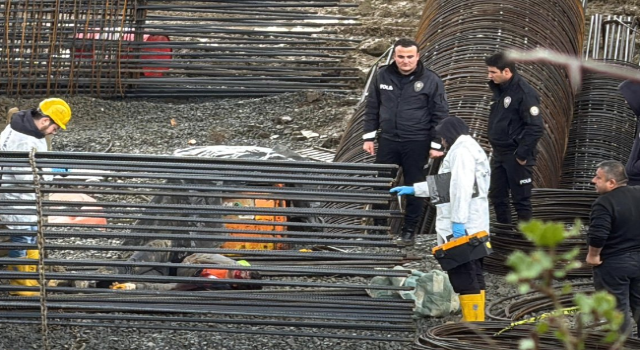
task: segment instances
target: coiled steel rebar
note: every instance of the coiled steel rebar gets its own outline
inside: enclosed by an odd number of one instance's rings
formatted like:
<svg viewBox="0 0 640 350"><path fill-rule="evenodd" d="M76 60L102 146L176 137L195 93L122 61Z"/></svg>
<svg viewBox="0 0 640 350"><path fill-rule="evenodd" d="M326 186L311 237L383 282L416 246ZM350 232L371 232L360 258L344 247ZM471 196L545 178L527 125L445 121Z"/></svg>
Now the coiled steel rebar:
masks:
<svg viewBox="0 0 640 350"><path fill-rule="evenodd" d="M447 324L431 328L417 340L412 349L416 350L425 349L451 349L510 350L518 347L518 341L529 337L536 330L535 325L522 325L496 336L494 335L510 325L505 322L485 322L472 324L467 323ZM552 331L539 335L538 349L545 350L557 350L565 347L555 336ZM611 345L605 341L606 333L602 332L589 332L585 341L585 349L592 349L607 348ZM640 349L640 343L638 339L629 338L625 343L625 348L632 349Z"/></svg>
<svg viewBox="0 0 640 350"><path fill-rule="evenodd" d="M489 153L487 130L491 94L487 85L485 57L500 50L510 48L528 49L540 46L575 55L581 52L584 33L584 14L581 2L569 0L555 0L550 3L539 1L521 2L510 6L502 1L469 0L459 1L429 0L425 5L420 26L416 35L417 40L420 45L421 59L427 67L440 74L445 84L451 114L462 118L469 124L473 135ZM539 144L540 153L534 175L534 183L539 187L556 188L559 182L562 166L562 162L572 114L573 94L563 69L551 66L522 66L519 71L540 92L542 113L546 126L546 132ZM341 162L373 162L375 158L362 151L362 136L364 105L361 103L349 122L334 159ZM421 231L425 232L432 229L435 210L427 206L421 222ZM394 231L400 227L400 220L393 220ZM429 170L433 173L437 171L437 163Z"/></svg>
<svg viewBox="0 0 640 350"><path fill-rule="evenodd" d="M484 58L498 51L511 48L526 50L541 47L576 56L581 54L584 34L584 17L582 5L578 0L526 1L502 1L471 0L459 1L430 0L426 3L416 38L421 46L421 54L425 66L440 74L445 84L451 115L460 117L468 123L474 136L489 153L490 147L487 137L487 128L491 96L487 83L487 71ZM534 172L534 183L539 187L556 188L562 168L562 161L571 120L574 94L566 78L566 73L562 68L546 65L520 65L517 70L541 95L541 115L545 123L545 133L538 145L539 154Z"/></svg>
<svg viewBox="0 0 640 350"><path fill-rule="evenodd" d="M578 218L584 224L588 223L591 210L591 205L597 197L596 191L587 191L551 189L533 189L532 202L534 219L559 222L572 226ZM528 252L536 248L520 233L515 225L506 225L494 223L491 228L491 241L494 251L490 256L484 259L486 270L494 274L506 275L509 271L505 263L508 256L515 250L520 250ZM582 236L568 239L556 249L560 252L567 252L576 247L580 247L580 253L577 259L583 261L586 256L587 250L586 237ZM584 266L568 273L567 278L584 277L589 277L593 274L590 266Z"/></svg>
<svg viewBox="0 0 640 350"><path fill-rule="evenodd" d="M606 160L616 160L625 163L628 159L636 133L636 117L617 88L623 80L590 73L584 76L581 89L576 99L574 114L564 161L560 187L570 189L592 189L591 180L594 176L596 167L599 162ZM608 61L608 63L630 67L638 67L629 62L615 61Z"/></svg>

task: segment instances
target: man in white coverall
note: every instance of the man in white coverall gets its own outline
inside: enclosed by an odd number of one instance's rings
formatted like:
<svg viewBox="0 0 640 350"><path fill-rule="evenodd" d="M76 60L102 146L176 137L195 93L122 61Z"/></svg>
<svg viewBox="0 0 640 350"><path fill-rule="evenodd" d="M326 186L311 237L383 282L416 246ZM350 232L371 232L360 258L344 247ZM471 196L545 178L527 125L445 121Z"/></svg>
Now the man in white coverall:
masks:
<svg viewBox="0 0 640 350"><path fill-rule="evenodd" d="M442 139L442 143L448 150L438 174L451 173L451 178L449 194L451 202L437 204L436 231L439 245L454 239L482 231L489 232L489 210L488 193L490 181L490 164L484 151L478 143L469 135L469 128L462 119L455 117L448 117L440 122L435 130ZM482 260L478 259L460 265L448 271L449 278L455 292L459 293L464 322L484 321L485 285ZM421 182L413 185L393 188L391 192L401 195L414 195L418 197L429 197L429 189L426 182Z"/></svg>
<svg viewBox="0 0 640 350"><path fill-rule="evenodd" d="M44 136L56 134L59 129L64 129L71 118L71 110L69 106L64 100L56 98L42 100L37 109L19 111L13 115L10 122L0 135L0 151L30 151L35 148L39 152L47 151L47 142ZM37 226L10 223L34 222L38 219L35 215L17 214L2 214L0 218L5 226L13 230L36 230ZM17 181L32 181L31 167L4 167L3 171L12 171L29 172L25 174L2 174L2 180L8 183L1 185L5 188L25 186L9 183ZM35 201L35 192L20 192L18 193L0 193L0 200L7 201L18 200ZM39 259L38 250L9 250L9 258ZM10 271L25 272L37 272L37 265L12 265L8 267ZM11 243L33 244L36 242L35 236L11 236ZM26 279L12 279L10 285L32 287L38 286L38 281ZM14 291L9 294L21 296L37 296L39 292L29 291ZM11 206L11 209L21 210L34 209L34 206ZM44 175L45 180L50 180L53 175ZM54 171L60 171L63 169L50 169ZM25 187L33 190L32 186Z"/></svg>

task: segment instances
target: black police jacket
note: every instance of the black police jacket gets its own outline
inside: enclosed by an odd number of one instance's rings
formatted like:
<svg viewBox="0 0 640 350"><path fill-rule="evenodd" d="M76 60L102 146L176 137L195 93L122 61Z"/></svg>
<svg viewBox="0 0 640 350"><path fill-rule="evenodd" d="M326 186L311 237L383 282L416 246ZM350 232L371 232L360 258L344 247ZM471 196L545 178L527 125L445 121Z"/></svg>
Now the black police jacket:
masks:
<svg viewBox="0 0 640 350"><path fill-rule="evenodd" d="M638 119L636 127L634 144L625 168L629 181L629 185L635 186L640 185L640 83L638 83L627 80L621 84L619 88L627 103Z"/></svg>
<svg viewBox="0 0 640 350"><path fill-rule="evenodd" d="M436 73L428 69L427 70L419 60L417 69L411 75L402 75L398 70L395 62L380 69L372 81L368 91L364 115L363 140L372 141L376 136L376 131L380 129L380 137L397 141L434 140L435 134L435 128L439 121L448 116L448 106L443 82ZM434 149L442 148L438 141Z"/></svg>
<svg viewBox="0 0 640 350"><path fill-rule="evenodd" d="M501 153L513 152L519 160L526 160L531 163L535 161L537 144L543 133L543 121L541 115L539 94L518 74L514 74L510 80L500 85L496 84L491 81L488 83L493 93L490 116L488 126L488 136L494 152Z"/></svg>

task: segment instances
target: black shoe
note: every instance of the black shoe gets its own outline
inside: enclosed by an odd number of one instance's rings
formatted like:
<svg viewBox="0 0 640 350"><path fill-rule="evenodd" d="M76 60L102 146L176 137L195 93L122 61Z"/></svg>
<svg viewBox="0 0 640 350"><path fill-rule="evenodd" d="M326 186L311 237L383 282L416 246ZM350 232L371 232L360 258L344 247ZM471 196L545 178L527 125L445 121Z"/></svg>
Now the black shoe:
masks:
<svg viewBox="0 0 640 350"><path fill-rule="evenodd" d="M396 243L401 246L410 246L414 245L415 241L415 228L409 228L403 227L400 237L396 240Z"/></svg>

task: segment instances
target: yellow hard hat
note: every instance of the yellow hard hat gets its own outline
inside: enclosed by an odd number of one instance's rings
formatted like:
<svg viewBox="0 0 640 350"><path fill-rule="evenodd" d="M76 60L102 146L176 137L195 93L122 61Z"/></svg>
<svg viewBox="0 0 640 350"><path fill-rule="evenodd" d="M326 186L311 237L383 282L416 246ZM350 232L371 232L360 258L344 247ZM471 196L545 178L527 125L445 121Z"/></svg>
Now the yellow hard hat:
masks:
<svg viewBox="0 0 640 350"><path fill-rule="evenodd" d="M70 121L72 114L71 109L67 103L63 100L58 98L50 98L42 101L39 105L39 110L45 115L52 119L57 125L66 130L66 124Z"/></svg>

